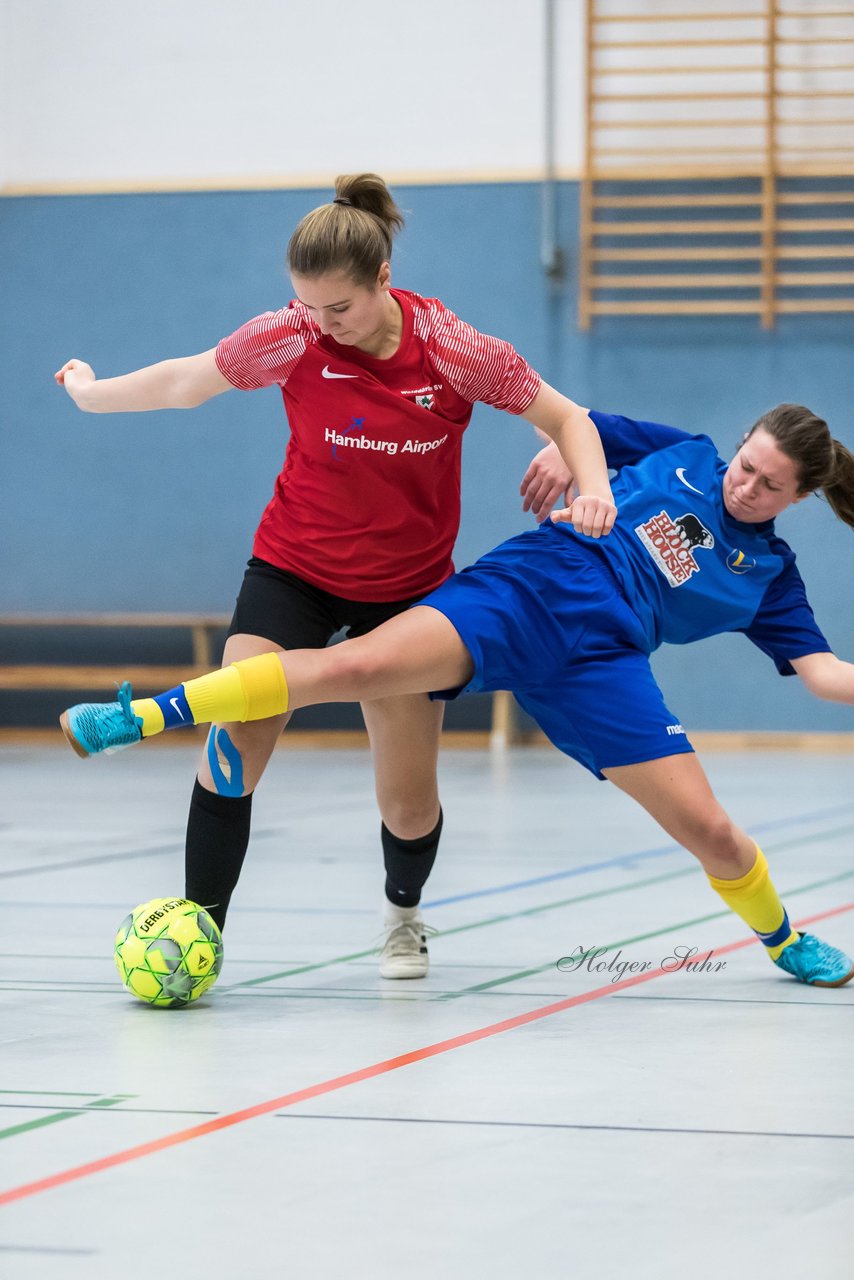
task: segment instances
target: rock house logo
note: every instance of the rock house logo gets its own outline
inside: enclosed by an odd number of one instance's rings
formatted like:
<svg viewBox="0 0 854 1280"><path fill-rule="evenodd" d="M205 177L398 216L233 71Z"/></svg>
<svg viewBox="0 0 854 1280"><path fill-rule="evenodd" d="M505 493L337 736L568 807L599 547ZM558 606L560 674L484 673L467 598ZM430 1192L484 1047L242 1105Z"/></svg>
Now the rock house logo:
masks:
<svg viewBox="0 0 854 1280"><path fill-rule="evenodd" d="M700 568L693 554L695 548L712 549L715 544L713 535L694 514L687 513L673 519L663 510L658 514L635 528L635 532L652 557L654 562L672 587L683 585Z"/></svg>

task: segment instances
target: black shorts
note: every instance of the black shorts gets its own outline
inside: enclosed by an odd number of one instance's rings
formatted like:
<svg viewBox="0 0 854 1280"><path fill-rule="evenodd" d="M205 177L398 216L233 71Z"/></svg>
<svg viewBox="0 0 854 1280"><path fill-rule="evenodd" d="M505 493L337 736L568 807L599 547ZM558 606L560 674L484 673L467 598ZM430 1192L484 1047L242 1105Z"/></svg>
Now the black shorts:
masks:
<svg viewBox="0 0 854 1280"><path fill-rule="evenodd" d="M227 635L250 634L264 637L283 649L324 648L333 635L345 629L349 638L364 635L419 601L423 596L392 602L359 602L336 596L308 583L302 579L259 558L253 556L248 563Z"/></svg>

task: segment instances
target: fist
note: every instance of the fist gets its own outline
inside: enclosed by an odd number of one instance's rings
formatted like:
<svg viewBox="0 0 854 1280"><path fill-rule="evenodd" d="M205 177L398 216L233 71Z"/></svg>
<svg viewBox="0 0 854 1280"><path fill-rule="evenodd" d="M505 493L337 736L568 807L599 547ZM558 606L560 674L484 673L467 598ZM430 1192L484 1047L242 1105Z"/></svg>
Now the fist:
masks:
<svg viewBox="0 0 854 1280"><path fill-rule="evenodd" d="M609 534L613 526L617 513L617 508L613 502L597 496L578 495L569 507L552 513L552 521L572 523L576 532L595 538Z"/></svg>
<svg viewBox="0 0 854 1280"><path fill-rule="evenodd" d="M55 373L54 378L58 385L65 386L70 392L73 386L95 380L95 375L92 367L82 361L75 359L70 359Z"/></svg>

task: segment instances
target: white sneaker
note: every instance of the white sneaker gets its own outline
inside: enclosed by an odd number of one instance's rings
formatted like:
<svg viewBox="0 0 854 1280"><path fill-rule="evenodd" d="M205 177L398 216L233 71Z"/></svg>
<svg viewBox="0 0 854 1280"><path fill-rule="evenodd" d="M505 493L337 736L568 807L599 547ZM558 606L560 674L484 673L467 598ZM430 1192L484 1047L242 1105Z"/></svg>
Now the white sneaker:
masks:
<svg viewBox="0 0 854 1280"><path fill-rule="evenodd" d="M388 979L412 979L426 977L429 969L429 958L426 942L427 934L436 932L424 924L418 907L409 909L393 908L386 917L384 926L385 936L380 958L379 971L382 977Z"/></svg>

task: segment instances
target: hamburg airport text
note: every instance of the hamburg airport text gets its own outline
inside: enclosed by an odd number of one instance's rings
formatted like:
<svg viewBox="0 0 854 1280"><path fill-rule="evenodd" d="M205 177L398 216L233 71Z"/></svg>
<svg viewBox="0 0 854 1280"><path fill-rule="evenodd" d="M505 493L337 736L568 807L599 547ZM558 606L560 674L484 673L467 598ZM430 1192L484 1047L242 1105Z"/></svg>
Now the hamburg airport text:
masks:
<svg viewBox="0 0 854 1280"><path fill-rule="evenodd" d="M366 436L343 434L331 428L326 428L324 439L334 447L347 447L359 450L372 450L386 453L393 457L399 451L403 453L426 454L440 447L448 439L447 435L433 441L423 441L408 439L401 445L395 440L373 440Z"/></svg>

